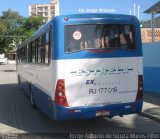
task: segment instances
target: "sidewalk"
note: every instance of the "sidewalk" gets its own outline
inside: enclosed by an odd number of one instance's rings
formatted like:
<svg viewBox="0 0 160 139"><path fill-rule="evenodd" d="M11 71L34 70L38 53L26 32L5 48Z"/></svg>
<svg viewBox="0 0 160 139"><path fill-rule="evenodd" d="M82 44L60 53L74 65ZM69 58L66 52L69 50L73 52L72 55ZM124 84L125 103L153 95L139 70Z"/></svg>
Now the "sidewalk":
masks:
<svg viewBox="0 0 160 139"><path fill-rule="evenodd" d="M143 107L142 111L140 115L145 116L149 118L157 121L160 122L160 94L152 93L144 92L144 100Z"/></svg>

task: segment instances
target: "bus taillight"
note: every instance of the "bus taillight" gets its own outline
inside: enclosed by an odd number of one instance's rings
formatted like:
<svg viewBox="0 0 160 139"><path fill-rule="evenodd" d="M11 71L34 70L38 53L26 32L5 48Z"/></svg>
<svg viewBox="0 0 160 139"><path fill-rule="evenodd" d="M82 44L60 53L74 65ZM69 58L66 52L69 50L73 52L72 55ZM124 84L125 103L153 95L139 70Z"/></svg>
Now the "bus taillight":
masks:
<svg viewBox="0 0 160 139"><path fill-rule="evenodd" d="M144 76L140 75L138 77L138 90L136 100L141 100L143 96L143 77Z"/></svg>
<svg viewBox="0 0 160 139"><path fill-rule="evenodd" d="M68 104L67 99L65 93L65 83L64 79L61 79L57 81L56 89L55 96L55 102L60 105L68 107Z"/></svg>

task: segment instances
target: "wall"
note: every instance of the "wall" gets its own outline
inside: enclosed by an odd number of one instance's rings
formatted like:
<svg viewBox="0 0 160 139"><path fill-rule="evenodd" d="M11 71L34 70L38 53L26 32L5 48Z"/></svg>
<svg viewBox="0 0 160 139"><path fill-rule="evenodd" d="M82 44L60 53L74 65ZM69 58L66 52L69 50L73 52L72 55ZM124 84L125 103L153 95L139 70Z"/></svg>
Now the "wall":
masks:
<svg viewBox="0 0 160 139"><path fill-rule="evenodd" d="M141 33L142 43L147 43L152 42L152 29L150 28L141 28ZM160 28L155 28L155 42L160 42Z"/></svg>
<svg viewBox="0 0 160 139"><path fill-rule="evenodd" d="M159 93L160 95L160 42L156 42L158 43L149 43L143 44L142 49L143 47L144 65L144 91L148 92L152 92Z"/></svg>

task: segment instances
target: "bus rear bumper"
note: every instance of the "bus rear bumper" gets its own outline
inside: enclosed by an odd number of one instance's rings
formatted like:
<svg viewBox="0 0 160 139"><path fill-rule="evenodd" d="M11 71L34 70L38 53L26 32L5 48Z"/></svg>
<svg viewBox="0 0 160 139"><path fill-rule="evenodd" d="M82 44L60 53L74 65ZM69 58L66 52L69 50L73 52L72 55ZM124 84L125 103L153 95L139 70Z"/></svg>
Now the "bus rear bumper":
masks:
<svg viewBox="0 0 160 139"><path fill-rule="evenodd" d="M125 115L132 114L140 113L142 109L143 101L141 100L138 101L130 103L116 104L103 106L95 107L64 107L59 105L55 103L54 106L54 120L67 120L82 119L86 119L100 117L110 117L108 118L115 116L121 116ZM100 115L99 113L100 111Z"/></svg>

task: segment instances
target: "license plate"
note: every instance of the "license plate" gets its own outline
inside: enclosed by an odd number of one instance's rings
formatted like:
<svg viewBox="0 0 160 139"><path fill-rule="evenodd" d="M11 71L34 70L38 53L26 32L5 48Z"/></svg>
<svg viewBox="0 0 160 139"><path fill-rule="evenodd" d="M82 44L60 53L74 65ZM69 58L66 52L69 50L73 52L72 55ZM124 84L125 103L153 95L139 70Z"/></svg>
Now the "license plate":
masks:
<svg viewBox="0 0 160 139"><path fill-rule="evenodd" d="M110 115L110 111L108 111L102 110L104 111L96 111L96 117L101 116L109 116Z"/></svg>

